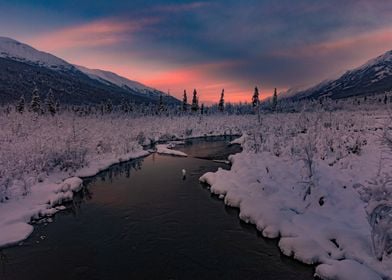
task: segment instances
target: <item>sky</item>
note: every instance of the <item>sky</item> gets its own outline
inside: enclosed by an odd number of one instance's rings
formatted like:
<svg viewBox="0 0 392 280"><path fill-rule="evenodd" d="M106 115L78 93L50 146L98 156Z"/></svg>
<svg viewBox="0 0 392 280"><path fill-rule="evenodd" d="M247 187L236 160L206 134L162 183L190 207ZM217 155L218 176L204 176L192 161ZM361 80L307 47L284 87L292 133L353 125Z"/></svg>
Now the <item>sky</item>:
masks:
<svg viewBox="0 0 392 280"><path fill-rule="evenodd" d="M210 103L218 102L221 90L225 88L225 100L232 102L249 102L255 86L259 87L262 97L270 96L276 87L279 92L292 88L302 88L339 75L351 68L359 66L368 60L392 49L392 0L253 0L191 1L135 0L131 1L107 0L84 1L80 0L57 1L0 0L0 36L7 36L58 56L74 64L111 71L128 78L162 90L180 98L185 88L189 94L196 88L201 102Z"/></svg>

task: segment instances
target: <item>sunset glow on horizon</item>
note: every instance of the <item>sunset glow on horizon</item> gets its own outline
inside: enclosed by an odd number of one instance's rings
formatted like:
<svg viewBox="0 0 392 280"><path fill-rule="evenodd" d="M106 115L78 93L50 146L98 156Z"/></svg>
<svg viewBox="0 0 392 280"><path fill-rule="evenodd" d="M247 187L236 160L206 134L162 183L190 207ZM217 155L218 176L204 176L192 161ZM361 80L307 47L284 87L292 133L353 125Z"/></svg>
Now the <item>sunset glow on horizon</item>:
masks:
<svg viewBox="0 0 392 280"><path fill-rule="evenodd" d="M382 1L370 5L367 1L348 1L342 5L338 0L324 3L303 0L294 6L283 1L278 4L273 1L252 1L247 6L234 1L181 1L153 1L146 3L142 1L104 3L94 6L89 5L89 1L49 4L45 0L41 5L25 0L18 3L8 2L0 4L1 9L11 11L0 19L0 35L10 37L57 56L75 64L114 72L129 79L134 80L181 98L184 89L190 94L194 88L198 90L201 102L209 104L217 102L224 87L226 102L250 102L255 85L261 89L261 97L271 96L275 87L281 92L290 88L308 86L337 75L370 59L392 48L392 25L388 17L392 4ZM23 17L27 14L40 17L40 24L31 17Z"/></svg>

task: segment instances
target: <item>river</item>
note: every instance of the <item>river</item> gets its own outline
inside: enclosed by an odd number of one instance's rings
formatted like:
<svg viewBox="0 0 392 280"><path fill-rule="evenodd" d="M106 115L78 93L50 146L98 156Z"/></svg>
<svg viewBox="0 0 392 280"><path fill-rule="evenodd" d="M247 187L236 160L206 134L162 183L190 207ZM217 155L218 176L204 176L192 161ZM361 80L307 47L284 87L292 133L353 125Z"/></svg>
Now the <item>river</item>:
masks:
<svg viewBox="0 0 392 280"><path fill-rule="evenodd" d="M85 179L85 188L78 194L73 202L66 205L67 209L56 214L51 223L43 221L35 226L33 234L18 246L0 250L0 279L12 280L34 279L173 279L313 279L313 268L302 264L282 255L277 246L277 241L262 238L254 226L241 222L238 217L238 210L225 206L223 202L209 192L208 187L200 184L197 179L206 172L230 167L211 159L225 159L229 153L239 152L239 146L227 146L228 139L219 138L189 140L184 146L177 148L189 154L189 158L184 158L154 154L147 157L116 165L94 177ZM184 181L181 169L186 169L187 175Z"/></svg>

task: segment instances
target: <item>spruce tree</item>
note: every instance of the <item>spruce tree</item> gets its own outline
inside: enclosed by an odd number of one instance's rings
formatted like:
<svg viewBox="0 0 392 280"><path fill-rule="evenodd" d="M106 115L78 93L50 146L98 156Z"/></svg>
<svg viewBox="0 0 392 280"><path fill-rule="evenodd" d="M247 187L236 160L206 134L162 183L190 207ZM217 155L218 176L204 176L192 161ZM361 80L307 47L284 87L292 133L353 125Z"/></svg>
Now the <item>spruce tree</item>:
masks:
<svg viewBox="0 0 392 280"><path fill-rule="evenodd" d="M254 93L252 97L252 107L255 108L259 106L259 91L257 86L256 85L254 92Z"/></svg>
<svg viewBox="0 0 392 280"><path fill-rule="evenodd" d="M31 111L38 114L41 113L41 102L40 97L38 93L38 89L36 88L34 88L32 95L31 104L30 102L30 107Z"/></svg>
<svg viewBox="0 0 392 280"><path fill-rule="evenodd" d="M163 97L162 93L160 96L159 103L158 111L160 112L164 111Z"/></svg>
<svg viewBox="0 0 392 280"><path fill-rule="evenodd" d="M60 112L60 106L61 108L59 100L56 100L55 106L57 114L58 113Z"/></svg>
<svg viewBox="0 0 392 280"><path fill-rule="evenodd" d="M112 113L113 109L113 105L111 100L109 99L108 99L105 105L105 109L106 113Z"/></svg>
<svg viewBox="0 0 392 280"><path fill-rule="evenodd" d="M196 88L195 90L194 88L193 95L191 109L193 112L197 112L199 109L197 94Z"/></svg>
<svg viewBox="0 0 392 280"><path fill-rule="evenodd" d="M202 102L200 110L201 111L201 115L205 114L204 113L204 105Z"/></svg>
<svg viewBox="0 0 392 280"><path fill-rule="evenodd" d="M130 109L130 105L128 101L123 98L121 101L121 108L122 112L127 113L129 113Z"/></svg>
<svg viewBox="0 0 392 280"><path fill-rule="evenodd" d="M222 89L221 95L218 106L219 111L222 112L224 111L224 89Z"/></svg>
<svg viewBox="0 0 392 280"><path fill-rule="evenodd" d="M277 96L277 90L275 87L274 92L274 94L273 95L271 107L272 111L276 111L277 107L277 101L278 103Z"/></svg>
<svg viewBox="0 0 392 280"><path fill-rule="evenodd" d="M50 88L47 97L45 101L46 105L46 109L53 117L56 113L56 101L55 101L53 93L51 89Z"/></svg>
<svg viewBox="0 0 392 280"><path fill-rule="evenodd" d="M102 101L99 106L99 108L102 116L103 114L104 116L106 106Z"/></svg>
<svg viewBox="0 0 392 280"><path fill-rule="evenodd" d="M22 95L18 102L16 106L16 111L20 113L21 115L24 112L25 108L25 100L23 95Z"/></svg>
<svg viewBox="0 0 392 280"><path fill-rule="evenodd" d="M187 100L187 94L185 89L184 91L183 98L182 107L182 111L186 112L188 107Z"/></svg>

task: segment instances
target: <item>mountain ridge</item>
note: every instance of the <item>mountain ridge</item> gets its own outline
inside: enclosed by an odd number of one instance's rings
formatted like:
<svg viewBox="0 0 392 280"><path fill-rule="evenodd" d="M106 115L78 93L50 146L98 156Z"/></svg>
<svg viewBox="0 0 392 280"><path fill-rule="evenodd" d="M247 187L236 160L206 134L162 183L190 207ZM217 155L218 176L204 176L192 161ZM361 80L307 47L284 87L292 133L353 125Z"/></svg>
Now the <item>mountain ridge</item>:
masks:
<svg viewBox="0 0 392 280"><path fill-rule="evenodd" d="M288 90L291 95L286 98L299 99L304 99L308 98L315 99L325 97L329 97L333 99L345 98L359 96L363 96L388 92L392 90L392 49L383 54L369 60L360 66L347 71L338 78L324 81L306 89L295 92ZM285 98L285 94L282 94L282 98Z"/></svg>
<svg viewBox="0 0 392 280"><path fill-rule="evenodd" d="M164 101L169 104L178 104L179 100L164 93L158 90L128 79L112 72L98 69L90 69L86 67L74 65L52 54L40 51L28 45L7 37L0 37L0 96L2 96L0 103L4 104L18 100L22 94L28 98L35 87L45 94L50 88L56 96L61 102L73 104L95 104L110 99L115 103L119 103L122 99L126 99L132 102L139 103L157 103L162 94L164 97Z"/></svg>

